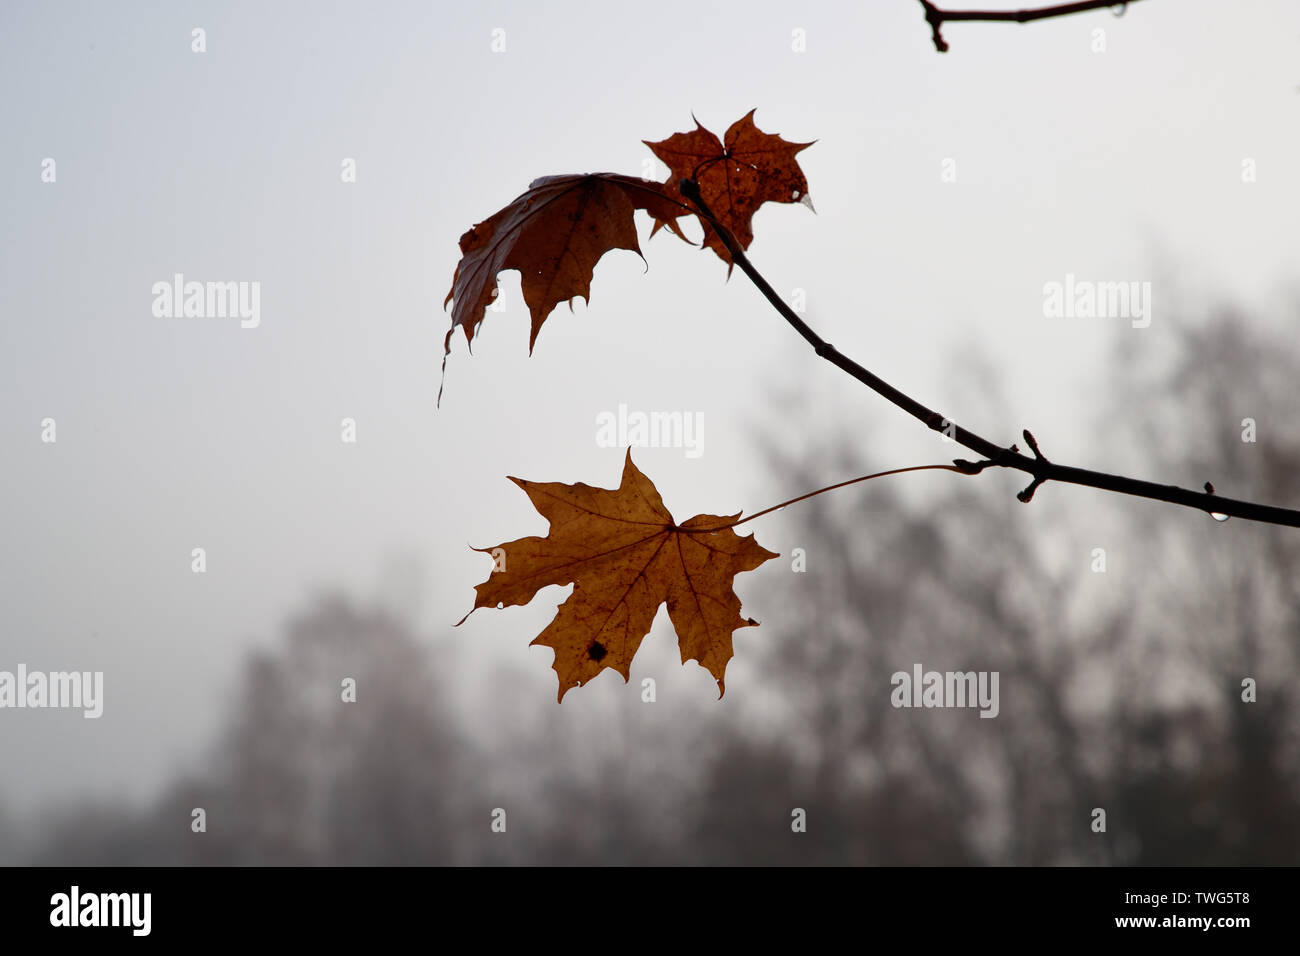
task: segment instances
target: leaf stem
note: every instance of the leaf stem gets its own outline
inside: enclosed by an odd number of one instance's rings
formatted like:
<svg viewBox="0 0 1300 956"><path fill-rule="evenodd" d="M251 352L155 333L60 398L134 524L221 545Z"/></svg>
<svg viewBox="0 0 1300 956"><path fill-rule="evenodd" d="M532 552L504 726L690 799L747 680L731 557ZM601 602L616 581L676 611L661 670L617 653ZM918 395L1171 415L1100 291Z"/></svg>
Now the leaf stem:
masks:
<svg viewBox="0 0 1300 956"><path fill-rule="evenodd" d="M707 528L678 528L684 533L708 533L732 528L781 509L787 506L833 490L880 477L927 470L946 470L968 475L977 473L955 465L935 465L914 466L888 470L862 476L827 486L775 505L728 524Z"/></svg>

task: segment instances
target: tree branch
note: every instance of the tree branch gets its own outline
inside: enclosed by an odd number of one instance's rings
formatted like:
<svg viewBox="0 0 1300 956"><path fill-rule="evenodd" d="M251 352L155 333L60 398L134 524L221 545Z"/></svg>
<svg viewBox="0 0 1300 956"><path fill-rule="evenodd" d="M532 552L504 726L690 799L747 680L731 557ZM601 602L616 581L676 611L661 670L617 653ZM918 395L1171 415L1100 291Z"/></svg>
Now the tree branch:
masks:
<svg viewBox="0 0 1300 956"><path fill-rule="evenodd" d="M1027 504L1039 486L1048 481L1059 481L1186 506L1214 515L1232 516L1279 525L1300 527L1300 511L1226 498L1214 494L1210 485L1202 492L1063 465L1047 460L1027 429L1022 435L1035 457L1022 455L1014 444L1004 448L960 426L897 389L828 344L787 305L752 264L730 231L721 223L705 203L694 180L682 180L680 188L726 245L735 265L739 266L778 312L813 347L816 353L929 427L984 457L983 461L954 460L954 464L965 473L977 474L989 467L1007 467L1032 475L1033 481L1017 498Z"/></svg>
<svg viewBox="0 0 1300 956"><path fill-rule="evenodd" d="M1051 18L1108 7L1120 7L1121 15L1130 3L1140 2L1140 0L1126 0L1119 2L1112 0L1086 0L1041 8L1010 11L955 11L941 10L928 0L919 0L925 11L925 17L931 28L933 41L937 51L942 53L949 51L949 46L940 32L944 23L952 21L980 21L1025 23L1037 20Z"/></svg>

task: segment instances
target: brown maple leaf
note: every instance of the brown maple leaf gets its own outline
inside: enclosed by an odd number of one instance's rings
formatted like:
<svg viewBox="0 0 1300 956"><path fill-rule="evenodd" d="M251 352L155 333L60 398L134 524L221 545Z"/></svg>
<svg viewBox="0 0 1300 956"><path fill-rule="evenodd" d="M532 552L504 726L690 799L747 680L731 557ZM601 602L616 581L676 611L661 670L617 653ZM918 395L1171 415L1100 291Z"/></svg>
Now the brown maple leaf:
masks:
<svg viewBox="0 0 1300 956"><path fill-rule="evenodd" d="M701 197L724 226L734 235L742 249L747 249L753 238L751 220L763 202L803 202L811 207L806 179L796 160L796 154L813 143L791 143L774 134L763 133L754 125L752 110L728 129L722 141L698 123L691 133L677 133L659 142L643 141L671 171L665 186L669 195L678 195L682 179L695 179L699 185ZM729 266L733 265L731 256L722 240L708 223L701 218L704 234L704 246L713 249ZM671 227L673 223L656 215L656 224L651 234L666 225ZM671 209L673 218L686 214L680 209Z"/></svg>
<svg viewBox="0 0 1300 956"><path fill-rule="evenodd" d="M449 355L452 335L459 326L470 345L488 307L498 293L497 273L512 269L520 271L522 291L531 315L530 355L543 322L560 302L580 297L589 302L590 284L597 261L610 249L626 249L641 254L633 218L634 209L647 209L659 225L668 220L679 237L686 239L672 221L688 211L676 194L669 196L663 184L612 173L597 173L541 177L532 182L528 190L507 206L465 232L459 242L462 254L443 307L454 299L452 325L444 341L445 353Z"/></svg>
<svg viewBox="0 0 1300 956"><path fill-rule="evenodd" d="M560 701L568 691L589 681L605 668L612 668L629 681L631 661L662 603L667 603L669 616L677 633L683 664L694 658L714 676L723 695L725 667L733 655L732 631L759 623L740 616L741 602L733 591L734 576L778 556L727 526L741 516L699 515L678 526L651 481L636 468L628 450L620 487L616 491L581 484L543 483L512 478L551 525L548 537L529 537L478 551L496 555L498 568L479 586L474 608L527 604L544 586L574 584L573 592L559 608L555 618L531 644L554 648Z"/></svg>

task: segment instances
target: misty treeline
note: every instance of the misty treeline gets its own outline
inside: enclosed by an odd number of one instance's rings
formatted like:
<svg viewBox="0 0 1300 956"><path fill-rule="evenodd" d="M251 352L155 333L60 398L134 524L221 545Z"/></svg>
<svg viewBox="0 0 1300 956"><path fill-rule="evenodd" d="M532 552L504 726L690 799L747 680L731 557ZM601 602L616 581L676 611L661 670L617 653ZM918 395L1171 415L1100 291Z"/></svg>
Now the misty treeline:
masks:
<svg viewBox="0 0 1300 956"><path fill-rule="evenodd" d="M522 668L483 682L477 709L463 705L456 642L427 640L390 610L327 596L289 623L278 645L246 662L239 699L202 770L172 782L145 811L71 807L27 836L21 861L45 864L1293 864L1300 860L1300 531L1234 520L1221 524L1187 509L1048 484L1028 506L1013 499L1023 476L991 472L906 490L897 478L815 498L770 518L809 555L807 573L767 566L738 588L748 607L761 596L764 624L735 642L751 676L721 700L642 704L636 666L630 687L608 674L595 683L616 682L622 703L592 721L554 703L554 677L535 648ZM1252 316L1224 308L1152 345L1155 329L1120 333L1111 369L1096 388L1099 436L1089 463L1192 488L1211 479L1222 494L1293 507L1300 498L1299 349ZM874 452L860 424L820 438L822 450L794 461L778 439L816 416L796 407L771 419L765 454L781 488L801 490L901 463ZM1000 672L1000 714L893 708L889 675L919 662L929 669ZM959 418L990 434L1018 435L1024 412L979 400L995 390L975 380ZM495 708L527 712L527 732L497 733L475 723ZM340 704L340 674L357 678L358 703ZM194 807L205 808L207 833L190 832ZM506 833L491 832L495 808L507 810ZM791 832L793 808L805 811L807 832ZM1242 701L1244 678L1256 681L1255 702ZM663 615L648 641L665 640ZM863 407L889 414L864 392Z"/></svg>

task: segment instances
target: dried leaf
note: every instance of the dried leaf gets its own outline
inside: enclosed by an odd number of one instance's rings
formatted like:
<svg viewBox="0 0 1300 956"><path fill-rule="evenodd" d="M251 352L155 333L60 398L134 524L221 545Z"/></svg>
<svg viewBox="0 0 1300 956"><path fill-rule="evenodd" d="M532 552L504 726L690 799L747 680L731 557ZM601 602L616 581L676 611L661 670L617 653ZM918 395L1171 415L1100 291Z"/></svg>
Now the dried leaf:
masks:
<svg viewBox="0 0 1300 956"><path fill-rule="evenodd" d="M513 478L551 525L548 537L527 537L492 548L476 549L488 554L504 549L504 570L494 570L485 583L476 586L476 608L527 604L544 586L574 584L572 595L559 607L556 617L532 643L554 648L560 701L571 688L585 684L607 667L629 680L632 659L661 605L667 602L669 617L677 633L683 663L693 658L712 673L722 695L726 665L733 655L732 631L759 623L740 615L741 602L732 589L736 574L753 569L777 555L759 546L752 536L740 537L729 527L713 531L740 518L699 515L678 526L665 507L653 483L635 467L629 449L620 486L616 491L581 484L542 483Z"/></svg>
<svg viewBox="0 0 1300 956"><path fill-rule="evenodd" d="M647 209L659 224L667 219L677 234L685 239L672 220L685 211L679 198L667 195L663 184L611 173L543 177L533 181L528 190L505 208L469 229L460 239L461 258L444 305L453 301L452 324L443 346L449 355L452 335L459 326L469 344L485 316L485 310L498 293L497 276L501 271L513 269L520 271L522 291L531 315L530 354L542 324L558 303L580 297L587 301L596 262L610 249L626 249L641 254L633 218L634 209Z"/></svg>
<svg viewBox="0 0 1300 956"><path fill-rule="evenodd" d="M699 184L701 197L718 219L736 238L742 249L747 249L753 240L752 217L763 202L802 203L811 206L806 178L794 157L813 143L791 143L774 134L763 133L754 125L753 109L728 129L722 141L698 123L695 131L675 134L660 142L644 141L671 170L665 185L668 195L679 195L681 179L694 178ZM701 220L704 230L704 246L712 249L731 266L731 256L721 239L708 223ZM675 223L656 214L656 225L651 235L662 226L672 227ZM682 210L669 209L673 218L686 214Z"/></svg>

